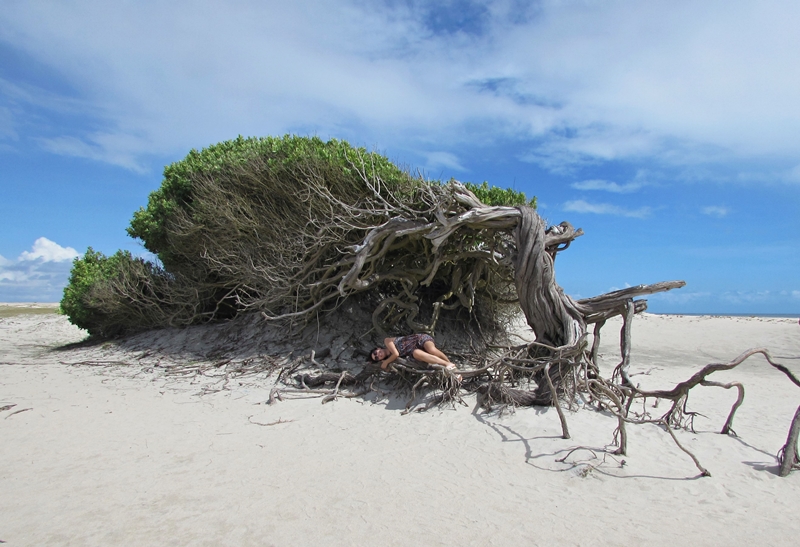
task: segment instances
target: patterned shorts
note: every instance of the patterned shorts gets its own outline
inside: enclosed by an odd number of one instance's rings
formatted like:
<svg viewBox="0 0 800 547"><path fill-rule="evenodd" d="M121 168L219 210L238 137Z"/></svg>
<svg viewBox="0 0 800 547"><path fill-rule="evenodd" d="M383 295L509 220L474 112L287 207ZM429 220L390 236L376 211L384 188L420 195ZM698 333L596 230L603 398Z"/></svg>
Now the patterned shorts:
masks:
<svg viewBox="0 0 800 547"><path fill-rule="evenodd" d="M415 334L407 336L394 338L394 343L399 353L400 357L410 357L414 350L419 349L424 349L424 344L429 341L433 342L434 340L430 335L424 334Z"/></svg>

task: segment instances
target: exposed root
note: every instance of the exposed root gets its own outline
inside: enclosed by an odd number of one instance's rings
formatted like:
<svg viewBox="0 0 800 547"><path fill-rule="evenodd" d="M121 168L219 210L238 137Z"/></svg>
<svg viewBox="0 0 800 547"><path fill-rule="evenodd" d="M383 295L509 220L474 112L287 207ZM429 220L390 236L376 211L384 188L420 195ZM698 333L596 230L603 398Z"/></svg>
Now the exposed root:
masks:
<svg viewBox="0 0 800 547"><path fill-rule="evenodd" d="M798 455L798 436L800 436L800 407L798 407L792 421L786 443L780 450L777 457L780 465L779 470L779 475L783 477L787 475L794 469L800 469L800 458Z"/></svg>

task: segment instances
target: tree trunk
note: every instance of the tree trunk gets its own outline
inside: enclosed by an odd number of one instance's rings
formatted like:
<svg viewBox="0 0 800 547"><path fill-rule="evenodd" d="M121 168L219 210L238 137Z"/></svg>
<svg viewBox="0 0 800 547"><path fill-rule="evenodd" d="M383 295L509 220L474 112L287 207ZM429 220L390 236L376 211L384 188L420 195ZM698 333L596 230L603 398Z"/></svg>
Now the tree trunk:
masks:
<svg viewBox="0 0 800 547"><path fill-rule="evenodd" d="M554 265L555 249L548 249L546 245L545 223L533 208L520 206L521 217L514 231L517 253L513 259L515 270L515 280L521 308L538 342L556 347L575 345L586 331L586 324L581 312L573 299L566 295L555 280Z"/></svg>

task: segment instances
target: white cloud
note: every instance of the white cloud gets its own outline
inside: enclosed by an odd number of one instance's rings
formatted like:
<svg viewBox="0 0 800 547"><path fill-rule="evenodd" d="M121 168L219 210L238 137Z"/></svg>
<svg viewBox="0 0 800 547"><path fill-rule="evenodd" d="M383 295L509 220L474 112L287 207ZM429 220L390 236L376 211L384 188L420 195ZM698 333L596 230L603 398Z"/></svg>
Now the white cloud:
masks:
<svg viewBox="0 0 800 547"><path fill-rule="evenodd" d="M786 176L787 180L791 182L800 183L800 163L790 170Z"/></svg>
<svg viewBox="0 0 800 547"><path fill-rule="evenodd" d="M18 137L17 132L14 126L14 116L11 110L8 108L0 106L0 138L9 139L17 139Z"/></svg>
<svg viewBox="0 0 800 547"><path fill-rule="evenodd" d="M728 207L722 206L707 206L702 209L702 213L709 216L713 216L718 218L722 218L728 215L731 211Z"/></svg>
<svg viewBox="0 0 800 547"><path fill-rule="evenodd" d="M108 162L139 171L149 154L170 155L241 134L279 134L294 131L340 136L383 147L411 140L413 148L436 143L443 149L465 142L481 143L509 137L533 142L527 158L557 172L587 162L653 157L668 163L716 162L730 158L780 158L790 165L800 164L800 105L795 96L800 83L795 54L800 48L795 22L800 16L800 4L788 1L743 2L674 0L593 2L544 0L525 7L516 2L486 1L469 28L459 31L434 25L429 3L298 0L281 4L241 0L232 7L212 1L110 3L98 0L59 3L31 0L4 5L0 28L5 42L52 68L74 88L80 99L43 100L44 90L16 96L15 100L34 109L68 104L90 122L83 129L63 128L62 134L42 133L40 142L50 151ZM16 128L21 125L10 119L2 126Z"/></svg>
<svg viewBox="0 0 800 547"><path fill-rule="evenodd" d="M38 139L44 149L56 154L90 159L104 162L123 167L139 173L148 171L137 158L138 153L144 152L146 148L137 143L135 138L128 138L124 135L107 135L95 134L83 139L73 136L66 136Z"/></svg>
<svg viewBox="0 0 800 547"><path fill-rule="evenodd" d="M623 286L624 287L620 287L614 286L609 287L608 292L612 292L624 289L625 288L629 288L633 285L629 284L631 283L625 282Z"/></svg>
<svg viewBox="0 0 800 547"><path fill-rule="evenodd" d="M726 291L720 295L720 299L724 301L736 304L747 303L757 303L766 302L772 300L777 296L774 292L767 290L762 290L760 291Z"/></svg>
<svg viewBox="0 0 800 547"><path fill-rule="evenodd" d="M592 203L582 200L567 201L563 206L563 210L568 212L585 213L599 214L639 218L647 218L651 213L651 207L643 207L632 210L610 204L600 203Z"/></svg>
<svg viewBox="0 0 800 547"><path fill-rule="evenodd" d="M581 190L594 190L605 191L615 193L629 193L634 192L641 188L644 184L636 182L633 182L621 185L615 182L595 179L573 183L570 187Z"/></svg>
<svg viewBox="0 0 800 547"><path fill-rule="evenodd" d="M456 155L448 152L437 151L435 152L426 152L422 155L426 158L426 167L430 170L435 170L439 168L444 167L459 171L466 171Z"/></svg>
<svg viewBox="0 0 800 547"><path fill-rule="evenodd" d="M712 293L700 291L691 292L679 290L675 290L662 293L653 294L647 297L648 300L659 301L674 304L685 304L702 300L706 300L712 297Z"/></svg>
<svg viewBox="0 0 800 547"><path fill-rule="evenodd" d="M797 308L792 308L793 304L787 299L789 291L781 290L731 290L716 292L704 291L686 292L680 290L650 295L646 298L661 307L673 310L681 309L685 311L716 314L717 313L759 313L755 310L783 313L793 313ZM800 291L791 291L795 294L795 298L800 298Z"/></svg>
<svg viewBox="0 0 800 547"><path fill-rule="evenodd" d="M63 247L52 241L44 237L39 237L34 243L31 251L25 251L19 256L19 261L31 261L39 259L43 262L57 262L70 261L80 255L73 247Z"/></svg>
<svg viewBox="0 0 800 547"><path fill-rule="evenodd" d="M792 290L791 293L792 298L800 299L800 291L796 290Z"/></svg>
<svg viewBox="0 0 800 547"><path fill-rule="evenodd" d="M40 237L34 243L31 250L22 252L16 260L9 260L0 256L0 301L47 301L51 302L60 300L63 289L66 285L72 264L71 260L79 255L72 247L63 247L45 237Z"/></svg>

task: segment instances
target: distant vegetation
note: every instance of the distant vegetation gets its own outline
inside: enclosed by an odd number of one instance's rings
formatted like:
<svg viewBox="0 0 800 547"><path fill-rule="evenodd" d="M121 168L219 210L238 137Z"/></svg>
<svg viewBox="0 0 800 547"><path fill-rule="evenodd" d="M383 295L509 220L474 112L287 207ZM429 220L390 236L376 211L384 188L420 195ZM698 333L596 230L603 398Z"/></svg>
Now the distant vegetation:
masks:
<svg viewBox="0 0 800 547"><path fill-rule="evenodd" d="M45 315L56 314L59 309L51 305L42 305L38 304L33 306L11 305L0 305L0 318L4 318L22 315Z"/></svg>

